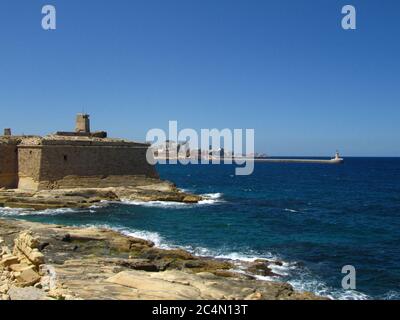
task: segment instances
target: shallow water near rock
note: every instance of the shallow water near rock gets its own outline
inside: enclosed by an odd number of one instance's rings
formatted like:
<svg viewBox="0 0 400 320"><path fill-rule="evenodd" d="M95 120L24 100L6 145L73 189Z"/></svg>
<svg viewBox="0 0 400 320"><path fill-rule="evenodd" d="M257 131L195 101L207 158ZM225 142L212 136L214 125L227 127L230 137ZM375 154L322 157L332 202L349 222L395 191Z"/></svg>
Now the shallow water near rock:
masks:
<svg viewBox="0 0 400 320"><path fill-rule="evenodd" d="M181 247L201 255L207 255L247 261L259 258L277 259L286 262L281 266L274 266L274 272L282 275L281 279L288 281L295 287L339 299L400 299L400 250L398 246L400 235L400 158L348 158L344 165L336 166L300 164L256 164L254 175L244 177L234 176L234 167L229 165L212 165L184 166L178 165L158 166L161 177L175 182L177 186L189 192L207 195L208 199L198 204L183 204L156 202L144 203L140 202L114 203L82 210L60 209L34 212L26 210L0 208L0 216L21 218L32 221L82 226L107 226L128 234L152 240L160 247ZM357 291L346 291L341 289L342 269L346 265L353 265L357 271Z"/></svg>

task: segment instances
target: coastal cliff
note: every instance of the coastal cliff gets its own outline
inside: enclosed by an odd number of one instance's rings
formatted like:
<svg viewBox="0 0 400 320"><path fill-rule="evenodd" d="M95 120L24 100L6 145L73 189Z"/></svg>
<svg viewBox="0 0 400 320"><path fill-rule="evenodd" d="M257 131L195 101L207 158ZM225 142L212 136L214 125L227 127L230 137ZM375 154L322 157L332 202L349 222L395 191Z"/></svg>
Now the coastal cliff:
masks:
<svg viewBox="0 0 400 320"><path fill-rule="evenodd" d="M115 300L150 300L154 299L183 300L213 299L224 300L250 299L255 300L305 300L324 299L309 293L298 293L288 284L284 283L256 280L255 275L273 275L271 265L280 263L262 259L242 266L242 272L237 272L233 261L195 256L183 250L167 250L156 248L152 242L124 235L108 229L67 227L12 220L0 219L0 300L50 300L54 299Z"/></svg>

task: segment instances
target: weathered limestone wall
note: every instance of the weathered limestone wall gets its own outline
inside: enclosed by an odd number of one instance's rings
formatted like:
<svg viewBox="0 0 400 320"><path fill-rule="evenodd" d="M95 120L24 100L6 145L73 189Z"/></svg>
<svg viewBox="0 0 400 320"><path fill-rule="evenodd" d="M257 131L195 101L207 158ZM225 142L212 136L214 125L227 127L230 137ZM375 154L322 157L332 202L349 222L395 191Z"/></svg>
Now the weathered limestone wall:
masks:
<svg viewBox="0 0 400 320"><path fill-rule="evenodd" d="M4 143L0 142L0 188L16 188L18 183L18 170L17 151L17 147L16 143L10 142Z"/></svg>
<svg viewBox="0 0 400 320"><path fill-rule="evenodd" d="M95 146L86 147L72 146L44 146L42 150L42 156L40 176L40 180L58 180L70 175L81 176L93 176L100 175L104 176L121 175L145 175L154 176L154 168L149 166L146 161L146 148Z"/></svg>
<svg viewBox="0 0 400 320"><path fill-rule="evenodd" d="M38 183L40 179L40 175L41 155L42 155L40 147L29 147L19 146L18 149L18 188L24 190L36 190L38 187Z"/></svg>
<svg viewBox="0 0 400 320"><path fill-rule="evenodd" d="M75 144L70 145L66 144L55 145L50 143L49 145L29 146L20 146L19 150L20 182L19 187L22 189L29 189L33 190L42 189L83 187L94 187L123 186L136 185L135 177L145 176L152 178L159 178L154 166L149 165L146 160L146 154L147 146L141 145L136 146L120 145L88 145L82 146Z"/></svg>

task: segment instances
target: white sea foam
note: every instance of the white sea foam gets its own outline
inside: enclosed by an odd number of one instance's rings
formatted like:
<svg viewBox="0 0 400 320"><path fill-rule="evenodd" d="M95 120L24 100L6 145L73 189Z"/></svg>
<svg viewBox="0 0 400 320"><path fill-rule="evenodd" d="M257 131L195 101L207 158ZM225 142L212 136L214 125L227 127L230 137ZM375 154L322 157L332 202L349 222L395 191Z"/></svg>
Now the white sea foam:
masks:
<svg viewBox="0 0 400 320"><path fill-rule="evenodd" d="M162 237L157 232L143 231L136 230L136 231L127 230L122 228L122 229L118 230L123 234L132 237L146 240L150 241L154 243L156 247L160 248L164 248L168 249L168 246L164 245L164 241Z"/></svg>
<svg viewBox="0 0 400 320"><path fill-rule="evenodd" d="M317 295L327 297L336 300L367 300L371 298L369 296L361 292L354 290L348 290L332 288L328 286L322 281L317 279L312 279L311 277L308 279L301 278L299 279L292 279L287 282L292 285L295 290L300 291L305 291L312 292ZM305 277L309 278L309 275Z"/></svg>
<svg viewBox="0 0 400 320"><path fill-rule="evenodd" d="M176 209L183 208L191 206L190 204L168 201L147 201L149 202L143 201L142 201L122 199L121 203L127 205L139 206L148 207L164 208L168 209L169 208Z"/></svg>
<svg viewBox="0 0 400 320"><path fill-rule="evenodd" d="M384 294L380 297L383 300L400 300L400 292L398 291L396 291L392 290Z"/></svg>
<svg viewBox="0 0 400 320"><path fill-rule="evenodd" d="M91 209L97 209L105 207L113 203L117 203L115 202L114 202L106 200L102 200L98 203L94 204L88 208Z"/></svg>
<svg viewBox="0 0 400 320"><path fill-rule="evenodd" d="M269 266L272 272L280 276L285 277L290 275L290 271L295 269L296 267L294 263L284 262L286 261L281 261L282 263L282 265L274 264L270 264Z"/></svg>
<svg viewBox="0 0 400 320"><path fill-rule="evenodd" d="M206 194L202 194L203 197L205 197L216 200L216 199L220 199L223 195L222 193L208 193Z"/></svg>
<svg viewBox="0 0 400 320"><path fill-rule="evenodd" d="M255 279L263 281L277 281L278 279L278 277L269 276L253 275ZM237 270L236 272L238 272Z"/></svg>
<svg viewBox="0 0 400 320"><path fill-rule="evenodd" d="M212 205L222 201L217 200L213 199L205 199L200 201L199 201L198 205Z"/></svg>
<svg viewBox="0 0 400 320"><path fill-rule="evenodd" d="M267 281L278 280L282 277L288 277L290 274L290 270L292 270L296 268L293 263L291 263L283 261L272 255L268 258L264 255L260 256L255 257L236 260L240 266L241 261L249 262L253 262L256 260L265 260L271 263L268 266L271 270L276 276L270 277L272 276L265 276L255 275L256 279ZM276 264L273 262L278 262L279 260L280 264ZM228 257L230 256L229 254Z"/></svg>
<svg viewBox="0 0 400 320"><path fill-rule="evenodd" d="M0 216L12 216L21 214L25 212L30 212L30 211L25 209L11 208L7 207L3 207L1 208L0 209Z"/></svg>
<svg viewBox="0 0 400 320"><path fill-rule="evenodd" d="M232 253L218 254L214 256L217 258L224 259L228 259L233 261L244 262L253 262L259 259L265 259L271 261L277 261L278 259L277 257L271 254L259 255L250 254L235 252L230 252Z"/></svg>
<svg viewBox="0 0 400 320"><path fill-rule="evenodd" d="M292 209L286 208L283 210L289 212L294 213L298 213L299 211Z"/></svg>
<svg viewBox="0 0 400 320"><path fill-rule="evenodd" d="M130 205L148 207L152 207L170 209L177 209L194 208L200 205L210 205L215 204L219 202L223 202L222 198L223 194L221 193L211 193L207 194L200 195L206 198L194 204L188 203L177 202L169 201L142 201L125 199L121 199L121 203L126 205Z"/></svg>
<svg viewBox="0 0 400 320"><path fill-rule="evenodd" d="M80 211L76 209L66 208L51 209L41 210L35 210L27 209L11 208L5 207L0 209L0 216L26 216L51 215L55 215L67 213L75 213Z"/></svg>
<svg viewBox="0 0 400 320"><path fill-rule="evenodd" d="M152 241L157 248L171 249L166 243L159 233L150 231L136 230L131 228L127 228L122 226L113 226L106 224L86 224L84 225L75 225L75 227L94 228L106 229L113 230L122 234L128 236L145 240Z"/></svg>
<svg viewBox="0 0 400 320"><path fill-rule="evenodd" d="M221 193L208 193L206 194L202 194L201 196L206 198L198 203L200 205L210 205L218 203L225 202L222 197L223 197L223 194Z"/></svg>
<svg viewBox="0 0 400 320"><path fill-rule="evenodd" d="M289 270L296 268L294 263L289 263L281 260L281 258L271 253L266 253L261 255L256 253L249 250L248 253L238 252L228 252L224 253L223 250L217 251L202 247L185 246L181 248L194 254L198 256L207 257L213 257L219 259L224 259L229 260L235 263L238 268L236 271L239 271L242 263L246 263L253 262L257 260L265 260L273 263L270 264L271 271L279 276L289 276ZM279 262L283 264L281 265L275 264L272 262ZM260 276L260 280L265 280ZM176 246L170 246L168 247L178 247Z"/></svg>

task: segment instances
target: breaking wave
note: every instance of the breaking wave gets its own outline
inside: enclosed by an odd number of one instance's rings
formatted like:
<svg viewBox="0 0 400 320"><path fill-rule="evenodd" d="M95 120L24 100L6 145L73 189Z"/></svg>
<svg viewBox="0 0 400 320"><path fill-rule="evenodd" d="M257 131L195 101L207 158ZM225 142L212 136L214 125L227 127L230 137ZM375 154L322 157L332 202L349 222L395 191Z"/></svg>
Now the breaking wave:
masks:
<svg viewBox="0 0 400 320"><path fill-rule="evenodd" d="M283 210L289 212L294 213L298 213L299 211L292 209L286 208Z"/></svg>
<svg viewBox="0 0 400 320"><path fill-rule="evenodd" d="M400 300L400 292L392 290L386 293L379 297L379 299L386 300Z"/></svg>
<svg viewBox="0 0 400 320"><path fill-rule="evenodd" d="M159 233L155 232L139 230L135 230L121 226L113 226L106 224L87 224L85 225L75 225L76 227L93 228L97 228L108 229L116 231L124 235L145 240L153 242L155 246L159 248L170 249L169 245L166 245L164 240Z"/></svg>
<svg viewBox="0 0 400 320"><path fill-rule="evenodd" d="M320 296L324 296L336 300L367 300L371 299L371 297L361 292L353 290L336 289L328 286L321 280L313 278L308 274L304 273L306 274L301 275L301 278L293 279L286 281L293 286L293 288L299 291L308 291Z"/></svg>
<svg viewBox="0 0 400 320"><path fill-rule="evenodd" d="M205 198L205 199L199 202L199 205L210 204L214 204L218 203L225 202L225 200L223 200L223 194L221 193L208 193L206 194L202 194L201 196Z"/></svg>
<svg viewBox="0 0 400 320"><path fill-rule="evenodd" d="M65 208L52 209L40 210L25 209L13 208L3 207L5 208L0 208L0 216L6 217L25 216L49 216L68 213L76 213L81 212L77 209Z"/></svg>
<svg viewBox="0 0 400 320"><path fill-rule="evenodd" d="M187 208L190 204L176 202L168 201L147 201L149 202L144 201L132 200L122 199L121 203L125 205L130 205L148 207L153 207L171 209Z"/></svg>

